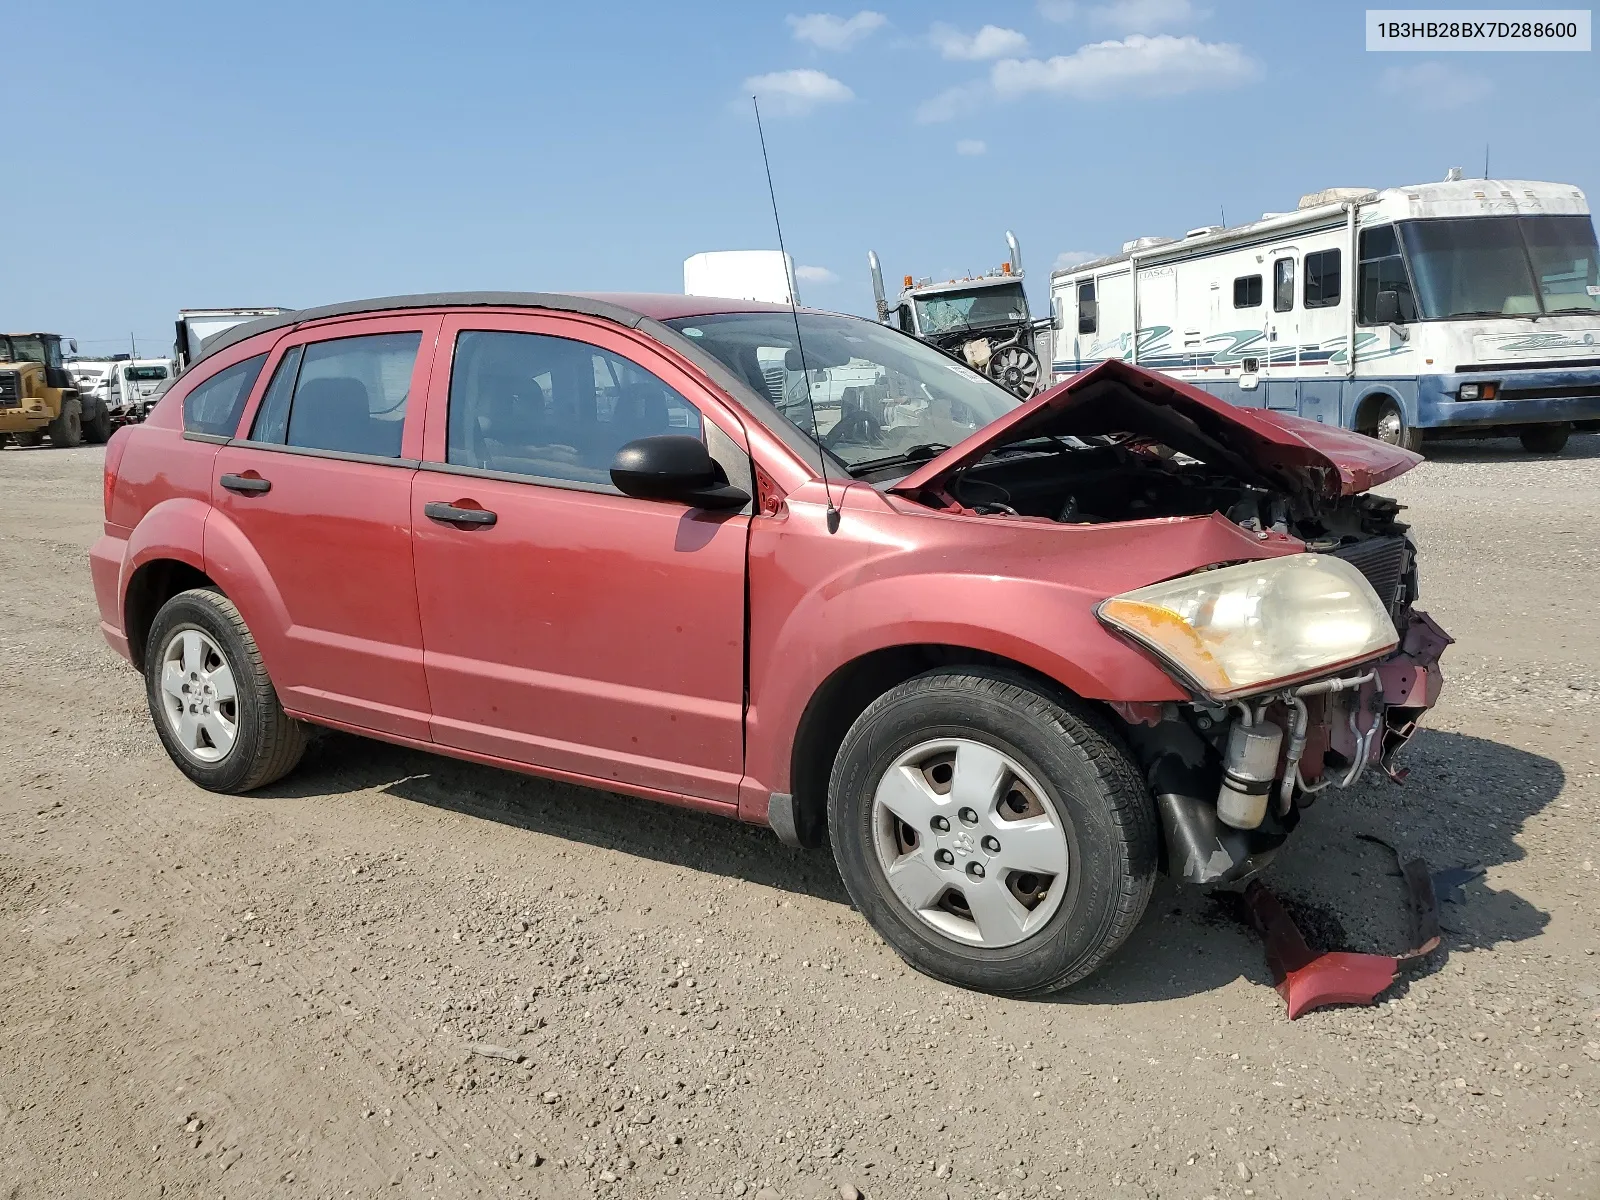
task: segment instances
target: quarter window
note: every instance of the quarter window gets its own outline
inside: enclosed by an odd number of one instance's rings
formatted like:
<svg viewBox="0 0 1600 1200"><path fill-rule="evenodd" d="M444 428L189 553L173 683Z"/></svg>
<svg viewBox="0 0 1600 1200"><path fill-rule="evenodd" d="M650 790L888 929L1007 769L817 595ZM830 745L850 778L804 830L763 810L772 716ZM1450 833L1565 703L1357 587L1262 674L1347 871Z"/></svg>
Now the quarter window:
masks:
<svg viewBox="0 0 1600 1200"><path fill-rule="evenodd" d="M447 460L454 465L513 473L548 480L610 487L609 467L618 450L632 440L664 433L703 437L701 414L686 398L646 369L609 351L575 340L539 334L492 331L463 331L458 335L450 383Z"/></svg>
<svg viewBox="0 0 1600 1200"><path fill-rule="evenodd" d="M1303 303L1307 309L1336 306L1341 299L1341 254L1337 248L1323 251L1307 254L1304 259L1305 275Z"/></svg>
<svg viewBox="0 0 1600 1200"><path fill-rule="evenodd" d="M1358 298L1358 321L1363 324L1377 324L1377 296L1384 291L1396 292L1401 321L1406 324L1416 319L1415 299L1393 225L1383 225L1361 231L1359 245Z"/></svg>
<svg viewBox="0 0 1600 1200"><path fill-rule="evenodd" d="M1260 273L1248 276L1235 278L1233 282L1233 305L1237 310L1261 307L1263 295L1263 281Z"/></svg>
<svg viewBox="0 0 1600 1200"><path fill-rule="evenodd" d="M296 347L286 353L261 404L251 435L252 441L385 458L399 458L410 383L422 335L416 331L327 340Z"/></svg>
<svg viewBox="0 0 1600 1200"><path fill-rule="evenodd" d="M1277 259L1274 264L1274 280L1273 307L1276 312L1292 311L1294 304L1294 288L1295 260L1290 257Z"/></svg>
<svg viewBox="0 0 1600 1200"><path fill-rule="evenodd" d="M235 434L242 411L267 356L262 354L231 366L189 391L183 401L184 429L188 432L230 437Z"/></svg>

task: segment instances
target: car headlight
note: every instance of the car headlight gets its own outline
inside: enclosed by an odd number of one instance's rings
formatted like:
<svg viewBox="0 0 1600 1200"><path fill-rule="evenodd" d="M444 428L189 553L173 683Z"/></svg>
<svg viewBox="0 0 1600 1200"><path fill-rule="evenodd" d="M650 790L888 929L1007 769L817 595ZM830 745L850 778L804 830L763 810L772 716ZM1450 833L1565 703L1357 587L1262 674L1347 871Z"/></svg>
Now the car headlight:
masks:
<svg viewBox="0 0 1600 1200"><path fill-rule="evenodd" d="M1388 611L1360 571L1342 559L1324 555L1298 554L1202 572L1131 591L1103 601L1095 611L1103 622L1149 649L1182 682L1210 699L1225 700L1267 690L1381 655L1397 647L1399 639Z"/></svg>

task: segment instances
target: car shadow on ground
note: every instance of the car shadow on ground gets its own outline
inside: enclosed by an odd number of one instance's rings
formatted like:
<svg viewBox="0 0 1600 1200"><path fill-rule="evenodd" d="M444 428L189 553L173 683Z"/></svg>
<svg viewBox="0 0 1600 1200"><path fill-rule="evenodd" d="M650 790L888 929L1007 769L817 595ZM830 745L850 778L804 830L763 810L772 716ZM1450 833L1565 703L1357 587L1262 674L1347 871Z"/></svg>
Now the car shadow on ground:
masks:
<svg viewBox="0 0 1600 1200"><path fill-rule="evenodd" d="M1412 773L1402 788L1377 775L1350 791L1323 796L1263 878L1292 911L1314 948L1394 953L1408 948L1404 890L1392 852L1355 835L1368 834L1394 846L1403 858L1424 857L1432 871L1471 864L1489 868L1520 860L1525 853L1515 840L1525 821L1559 795L1565 776L1551 759L1488 739L1425 728L1403 755ZM295 799L374 789L412 802L616 852L848 905L849 900L829 854L786 849L768 830L718 816L473 764L331 732L316 739L299 771L258 795ZM1271 986L1260 942L1247 922L1235 891L1183 887L1161 878L1143 921L1124 947L1089 980L1055 999L1068 1003L1121 1004L1168 1000L1216 990L1240 978ZM1393 994L1440 966L1451 951L1488 949L1534 937L1545 928L1549 916L1518 895L1476 879L1439 906L1444 941L1439 951L1397 980Z"/></svg>
<svg viewBox="0 0 1600 1200"><path fill-rule="evenodd" d="M1443 463L1497 463L1517 460L1543 462L1553 462L1562 459L1587 459L1600 458L1600 434L1574 434L1559 455L1530 453L1523 449L1518 439L1510 438L1471 440L1431 440L1426 442L1423 451L1428 460Z"/></svg>

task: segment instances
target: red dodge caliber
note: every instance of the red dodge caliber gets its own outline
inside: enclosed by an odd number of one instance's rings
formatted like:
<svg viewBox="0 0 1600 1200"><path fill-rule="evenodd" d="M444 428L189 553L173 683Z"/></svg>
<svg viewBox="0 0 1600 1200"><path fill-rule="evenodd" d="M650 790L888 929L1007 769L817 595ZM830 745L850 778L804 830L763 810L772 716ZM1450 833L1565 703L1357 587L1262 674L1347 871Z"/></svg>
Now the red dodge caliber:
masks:
<svg viewBox="0 0 1600 1200"><path fill-rule="evenodd" d="M856 907L913 966L947 981L1017 996L1061 989L1092 972L1135 928L1159 869L1195 884L1248 878L1285 842L1311 794L1386 770L1438 695L1445 634L1417 608L1415 552L1395 503L1366 491L1414 465L1417 456L1329 427L1227 403L1181 383L1112 361L1025 402L916 339L860 318L699 297L459 293L377 299L274 316L220 334L139 426L119 430L106 452L105 530L90 559L106 639L143 672L155 730L178 768L203 787L230 794L265 786L296 767L310 723L764 823L795 846L829 844Z"/></svg>

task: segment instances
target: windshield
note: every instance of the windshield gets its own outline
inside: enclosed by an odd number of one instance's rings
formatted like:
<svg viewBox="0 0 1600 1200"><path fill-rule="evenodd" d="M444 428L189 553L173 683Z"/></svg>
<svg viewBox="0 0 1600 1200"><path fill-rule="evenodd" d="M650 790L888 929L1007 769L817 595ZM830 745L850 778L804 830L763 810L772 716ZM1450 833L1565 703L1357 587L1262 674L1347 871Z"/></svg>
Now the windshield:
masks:
<svg viewBox="0 0 1600 1200"><path fill-rule="evenodd" d="M1021 321L1028 317L1022 285L1018 283L987 287L975 291L943 293L915 300L921 329L924 335L938 335L968 328Z"/></svg>
<svg viewBox="0 0 1600 1200"><path fill-rule="evenodd" d="M43 364L47 362L44 345L40 338L18 335L0 336L0 356L4 361L17 362L29 362Z"/></svg>
<svg viewBox="0 0 1600 1200"><path fill-rule="evenodd" d="M798 315L806 372L796 342L796 318L788 313L741 313L682 318L665 322L696 342L772 403L790 423L811 437L810 408L815 406L817 431L823 443L852 470L924 457L959 441L1022 403L1016 396L922 342L881 325L858 318L812 313Z"/></svg>
<svg viewBox="0 0 1600 1200"><path fill-rule="evenodd" d="M1600 281L1597 277L1596 235L1589 216L1553 216L1452 218L1401 222L1400 229L1415 286L1420 315L1424 318L1518 316L1600 311Z"/></svg>
<svg viewBox="0 0 1600 1200"><path fill-rule="evenodd" d="M150 382L162 380L167 378L168 373L164 366L141 366L124 368L124 378L129 381L140 382Z"/></svg>

